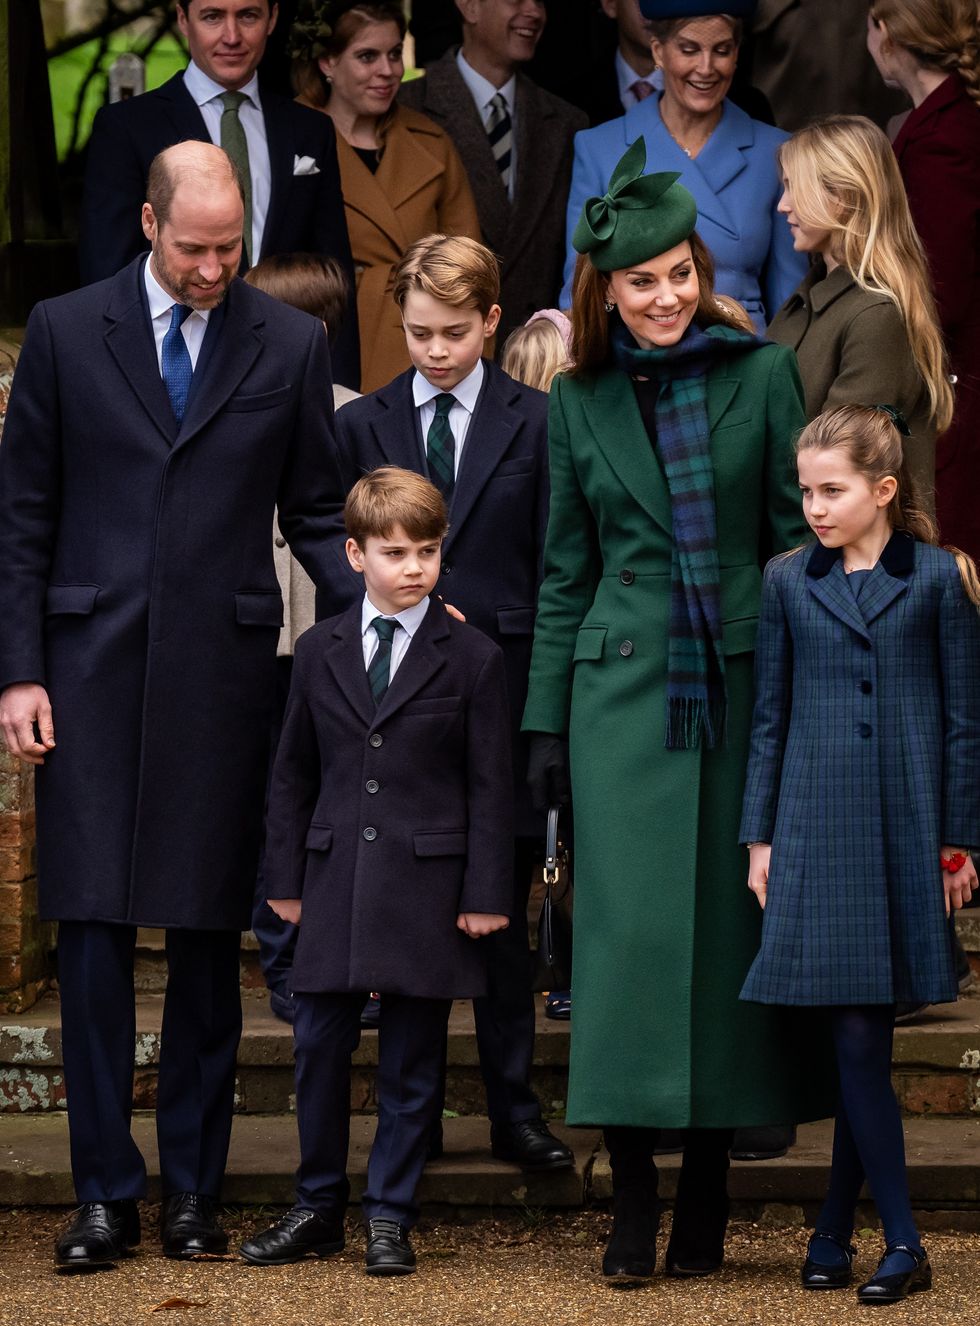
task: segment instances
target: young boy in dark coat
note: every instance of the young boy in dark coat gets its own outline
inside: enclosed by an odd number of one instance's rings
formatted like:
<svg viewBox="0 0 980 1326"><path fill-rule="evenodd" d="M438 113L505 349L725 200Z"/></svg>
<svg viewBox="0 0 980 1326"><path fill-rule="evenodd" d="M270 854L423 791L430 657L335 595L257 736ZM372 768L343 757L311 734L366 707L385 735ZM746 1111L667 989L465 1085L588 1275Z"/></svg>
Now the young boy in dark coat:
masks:
<svg viewBox="0 0 980 1326"><path fill-rule="evenodd" d="M300 1159L296 1205L280 1221L242 1246L242 1257L255 1264L281 1264L341 1250L347 1198L351 1055L359 1042L359 1017L369 991L382 993L378 1071L378 1123L362 1205L368 1235L367 1268L369 1274L405 1274L416 1268L408 1234L417 1217L416 1191L441 1105L443 1047L452 998L478 997L486 991L485 946L474 941L508 926L513 889L509 719L502 653L484 634L451 618L440 601L428 598L438 578L447 511L438 490L418 475L388 466L359 480L346 502L347 557L364 582L363 598L344 613L312 628L297 641L292 683L273 775L267 824L268 899L277 914L300 927L292 975Z"/></svg>

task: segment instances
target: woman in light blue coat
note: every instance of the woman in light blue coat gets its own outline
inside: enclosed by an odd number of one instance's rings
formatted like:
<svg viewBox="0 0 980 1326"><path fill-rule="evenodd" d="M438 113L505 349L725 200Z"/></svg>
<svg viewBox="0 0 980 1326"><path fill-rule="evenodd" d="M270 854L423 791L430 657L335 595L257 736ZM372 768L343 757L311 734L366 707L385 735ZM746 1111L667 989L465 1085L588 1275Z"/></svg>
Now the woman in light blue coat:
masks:
<svg viewBox="0 0 980 1326"><path fill-rule="evenodd" d="M781 190L775 151L788 135L749 116L727 99L737 60L742 21L734 15L741 6L729 0L698 0L699 16L687 18L660 18L659 14L684 8L677 0L642 0L641 7L651 22L653 55L663 73L664 91L637 103L622 117L577 134L567 217L567 256L561 306L570 308L575 257L570 237L587 198L605 194L612 171L628 146L642 136L646 142L648 171L679 171L681 183L694 195L698 211L697 230L713 255L717 292L740 301L760 333L807 273L806 257L796 253L776 208Z"/></svg>

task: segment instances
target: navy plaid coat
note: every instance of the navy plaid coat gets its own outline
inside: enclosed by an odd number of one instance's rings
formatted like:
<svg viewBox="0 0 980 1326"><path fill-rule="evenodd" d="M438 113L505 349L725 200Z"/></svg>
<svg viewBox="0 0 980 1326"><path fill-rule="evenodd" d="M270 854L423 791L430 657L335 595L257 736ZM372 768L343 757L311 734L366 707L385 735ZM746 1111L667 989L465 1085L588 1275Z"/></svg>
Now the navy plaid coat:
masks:
<svg viewBox="0 0 980 1326"><path fill-rule="evenodd" d="M840 551L820 547L770 562L766 569L756 657L756 698L740 840L773 843L761 947L742 989L742 999L769 1004L833 1005L954 1000L958 994L945 915L939 852L942 844L965 846L980 843L980 615L965 593L952 555L896 532L856 599L844 573Z"/></svg>

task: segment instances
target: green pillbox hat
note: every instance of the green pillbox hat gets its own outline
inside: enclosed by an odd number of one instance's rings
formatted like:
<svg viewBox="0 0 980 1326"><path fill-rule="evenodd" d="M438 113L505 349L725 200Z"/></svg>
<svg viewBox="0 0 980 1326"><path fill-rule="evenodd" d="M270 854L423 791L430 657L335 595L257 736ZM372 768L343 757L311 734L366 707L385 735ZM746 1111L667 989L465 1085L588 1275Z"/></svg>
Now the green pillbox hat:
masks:
<svg viewBox="0 0 980 1326"><path fill-rule="evenodd" d="M648 260L675 247L689 237L696 227L697 211L694 197L679 181L678 172L663 172L645 175L646 145L642 135L629 147L616 166L605 195L587 200L572 236L572 245L578 253L588 254L596 269L606 272L623 269Z"/></svg>

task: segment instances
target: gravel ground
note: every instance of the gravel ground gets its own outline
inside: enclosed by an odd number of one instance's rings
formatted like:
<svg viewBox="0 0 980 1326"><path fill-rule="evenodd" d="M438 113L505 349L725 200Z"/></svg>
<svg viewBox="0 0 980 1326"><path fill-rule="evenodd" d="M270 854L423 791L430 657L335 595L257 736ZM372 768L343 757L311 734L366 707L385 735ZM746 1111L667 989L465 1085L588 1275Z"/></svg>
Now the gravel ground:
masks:
<svg viewBox="0 0 980 1326"><path fill-rule="evenodd" d="M708 1280L682 1282L658 1277L639 1288L618 1291L603 1283L597 1267L610 1222L601 1212L555 1216L534 1212L462 1225L427 1221L415 1234L420 1271L401 1280L373 1280L362 1274L362 1232L353 1220L348 1224L349 1250L327 1261L264 1269L248 1267L236 1258L192 1265L167 1261L157 1251L154 1209L144 1212L145 1249L114 1272L57 1277L51 1269L51 1240L64 1221L63 1211L0 1210L0 1325L19 1326L131 1326L146 1322L217 1326L268 1323L272 1326L598 1326L685 1326L686 1322L716 1326L842 1326L868 1320L870 1309L858 1307L851 1291L806 1295L796 1280L807 1237L803 1229L737 1224L730 1229L725 1270ZM933 1291L876 1314L901 1325L976 1323L980 1289L980 1234L931 1233L927 1239L937 1282ZM266 1224L277 1212L229 1211L224 1218L233 1243ZM868 1230L859 1241L858 1271L873 1270L880 1248L878 1236Z"/></svg>

